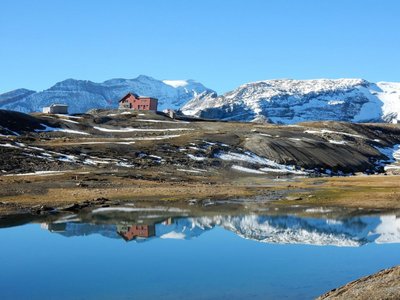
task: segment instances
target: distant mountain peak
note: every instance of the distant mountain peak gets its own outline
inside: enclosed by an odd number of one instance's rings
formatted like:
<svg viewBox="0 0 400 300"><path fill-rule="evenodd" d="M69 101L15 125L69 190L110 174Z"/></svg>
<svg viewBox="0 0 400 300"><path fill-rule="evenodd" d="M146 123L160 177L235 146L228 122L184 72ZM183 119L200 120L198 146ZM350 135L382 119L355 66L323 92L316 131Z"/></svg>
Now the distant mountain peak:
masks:
<svg viewBox="0 0 400 300"><path fill-rule="evenodd" d="M142 95L148 95L159 99L159 110L167 108L178 109L195 96L206 91L212 91L201 84L187 79L185 87L179 86L174 87L152 77L144 75L140 75L133 79L125 79L119 78L107 80L101 83L97 83L89 80L79 80L70 78L57 83L48 89L41 92L18 93L15 91L0 95L0 108L25 112L30 112L41 111L43 107L58 102L68 104L70 113L82 113L94 108L114 108L118 107L118 100L129 92L133 92ZM169 82L177 82L174 80L166 80Z"/></svg>
<svg viewBox="0 0 400 300"><path fill-rule="evenodd" d="M283 123L290 124L305 121L331 120L336 121L369 122L396 121L400 116L400 83L390 83L384 82L372 83L360 78L341 78L339 79L314 79L308 80L280 79L266 80L247 83L231 91L217 97L213 94L202 95L194 98L182 107L182 111L186 114L208 118L242 121L259 120L260 115L275 123Z"/></svg>
<svg viewBox="0 0 400 300"><path fill-rule="evenodd" d="M31 90L23 88L22 88L7 92L0 95L0 107L3 105L17 101L18 101L32 94L36 93L36 91Z"/></svg>
<svg viewBox="0 0 400 300"><path fill-rule="evenodd" d="M141 80L150 81L160 81L150 76L146 75L140 75L138 76L133 80L138 80L143 81Z"/></svg>
<svg viewBox="0 0 400 300"><path fill-rule="evenodd" d="M140 95L148 95L159 99L159 110L167 108L181 109L184 114L207 118L240 121L266 121L276 123L290 124L306 121L321 121L325 120L357 122L400 122L400 83L392 82L381 82L373 83L361 78L317 79L304 80L290 79L277 79L257 81L244 84L233 90L221 95L194 80L158 80L145 74L132 79L115 78L98 83L87 80L78 80L70 78L57 83L50 88L41 92L19 89L0 95L0 108L25 112L41 111L43 107L58 102L68 104L72 113L85 112L94 108L116 108L119 99L130 91Z"/></svg>

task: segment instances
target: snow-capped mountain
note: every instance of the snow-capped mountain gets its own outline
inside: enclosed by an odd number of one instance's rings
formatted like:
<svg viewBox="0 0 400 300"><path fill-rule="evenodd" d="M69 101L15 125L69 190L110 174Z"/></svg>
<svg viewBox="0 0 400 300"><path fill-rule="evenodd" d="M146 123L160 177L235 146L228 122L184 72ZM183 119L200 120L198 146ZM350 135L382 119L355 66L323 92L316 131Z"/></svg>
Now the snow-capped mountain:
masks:
<svg viewBox="0 0 400 300"><path fill-rule="evenodd" d="M326 120L360 122L397 122L400 118L400 83L381 82L372 83L362 79L333 79L299 80L279 79L254 82L243 85L232 91L220 96L215 93L207 91L197 95L182 108L184 114L208 118L243 121L269 120L275 123L291 124L303 121L311 121Z"/></svg>
<svg viewBox="0 0 400 300"><path fill-rule="evenodd" d="M13 110L23 112L36 112L41 111L43 107L55 103L68 104L70 113L82 113L95 108L114 108L118 107L118 100L130 91L140 95L155 97L159 99L159 111L168 108L177 109L197 95L206 92L214 92L197 82L192 80L167 80L161 81L147 76L141 75L134 79L113 79L98 83L89 81L69 79L58 83L46 90L40 92L36 92L23 89L17 90L0 95L0 109Z"/></svg>
<svg viewBox="0 0 400 300"><path fill-rule="evenodd" d="M222 216L178 219L173 223L168 225L158 224L156 228L156 235L161 238L184 239L190 239L198 236L202 233L217 227L221 227L238 235L243 238L265 243L290 244L329 245L336 246L357 247L369 243L400 243L400 219L394 215L384 216L367 216L339 219L305 218L291 215L283 216L271 216L247 215L245 216Z"/></svg>
<svg viewBox="0 0 400 300"><path fill-rule="evenodd" d="M232 91L219 96L212 90L193 80L159 80L142 75L134 79L113 79L100 83L88 81L69 79L58 83L46 90L39 92L24 89L20 89L6 93L0 95L0 109L5 109L26 112L41 111L43 107L55 103L61 103L68 104L71 113L85 112L94 108L116 108L121 97L129 92L158 98L160 111L166 108L181 109L184 114L208 118L241 121L270 122L289 124L305 121L329 120L338 121L365 122L397 122L400 118L400 83L382 82L372 83L362 79L332 79L298 80L282 79L261 81L245 84Z"/></svg>
<svg viewBox="0 0 400 300"><path fill-rule="evenodd" d="M2 94L0 94L0 107L10 103L16 102L21 100L35 93L36 92L31 90L25 89L18 89L13 91Z"/></svg>
<svg viewBox="0 0 400 300"><path fill-rule="evenodd" d="M172 223L162 222L155 224L154 236L140 240L141 242L157 238L166 239L183 239L188 240L198 237L202 234L216 227L220 227L232 232L243 238L265 243L290 244L327 245L337 246L356 247L370 243L400 243L400 218L394 215L380 216L365 216L336 219L310 218L300 217L294 215L272 216L265 216L252 214L243 216L221 216L186 218L175 218ZM65 223L43 224L42 228L67 236L81 236L96 234L111 238L122 238L117 233L118 225L108 225L80 223L73 223L65 219Z"/></svg>

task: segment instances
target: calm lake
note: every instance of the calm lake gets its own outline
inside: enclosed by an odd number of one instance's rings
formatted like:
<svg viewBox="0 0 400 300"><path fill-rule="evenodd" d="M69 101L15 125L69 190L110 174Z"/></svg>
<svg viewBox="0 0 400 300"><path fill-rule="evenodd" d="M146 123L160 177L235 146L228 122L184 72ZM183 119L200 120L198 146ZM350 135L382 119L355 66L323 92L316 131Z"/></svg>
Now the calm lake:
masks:
<svg viewBox="0 0 400 300"><path fill-rule="evenodd" d="M363 276L400 263L400 217L394 213L385 215L327 211L309 208L294 212L284 212L277 209L254 212L211 209L194 212L186 208L142 207L127 206L122 208L100 208L86 213L57 215L31 220L26 224L15 226L3 221L0 230L0 299L311 299L331 289Z"/></svg>

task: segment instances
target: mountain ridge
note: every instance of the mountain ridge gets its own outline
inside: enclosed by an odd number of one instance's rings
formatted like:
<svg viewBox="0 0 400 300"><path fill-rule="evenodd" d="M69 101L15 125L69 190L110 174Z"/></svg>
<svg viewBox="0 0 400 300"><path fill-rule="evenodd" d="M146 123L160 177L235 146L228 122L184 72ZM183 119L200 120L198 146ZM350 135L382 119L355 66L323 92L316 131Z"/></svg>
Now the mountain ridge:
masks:
<svg viewBox="0 0 400 300"><path fill-rule="evenodd" d="M56 83L48 89L38 92L27 90L29 93L21 93L26 89L19 89L9 92L0 95L0 108L9 110L13 110L27 113L41 111L43 107L55 103L59 103L68 104L70 113L82 113L94 108L112 109L118 107L118 100L123 96L129 92L135 92L141 95L150 95L159 99L159 110L167 108L178 109L187 102L199 93L212 90L193 80L165 80L167 83L145 75L139 75L138 77L131 79L114 78L98 83L88 80L78 80L70 78ZM176 82L180 82L175 86L172 84Z"/></svg>
<svg viewBox="0 0 400 300"><path fill-rule="evenodd" d="M388 122L397 123L400 119L400 83L379 81L375 83L359 78L321 79L298 80L290 79L280 79L264 80L246 83L233 90L220 95L213 90L194 80L158 80L146 75L140 75L133 79L114 78L98 83L88 80L77 80L70 78L59 82L48 89L38 92L25 89L18 89L0 95L0 108L28 113L37 111L41 111L42 107L55 103L63 103L69 105L71 113L82 113L94 108L111 109L118 107L118 100L129 91L142 95L155 97L159 99L159 111L168 108L180 110L186 115L204 118L263 123L268 122L282 124L294 124L299 122L316 121L377 122Z"/></svg>
<svg viewBox="0 0 400 300"><path fill-rule="evenodd" d="M307 121L326 121L324 120L355 122L397 122L400 117L400 83L394 82L381 82L373 83L364 79L350 78L342 79L318 79L304 80L282 79L266 80L247 83L220 96L214 93L203 93L196 96L182 107L183 114L208 118L241 121L255 121L261 117L265 118L274 123L292 124Z"/></svg>
<svg viewBox="0 0 400 300"><path fill-rule="evenodd" d="M370 216L359 216L335 219L306 217L302 217L294 215L260 215L253 214L249 215L233 216L225 215L175 218L172 223L155 223L155 236L139 240L142 242L157 239L173 239L190 240L218 227L231 232L242 238L262 243L279 244L295 244L346 247L358 247L373 243L379 244L400 243L399 226L399 218L394 215ZM52 231L52 224L43 224L42 228L67 236L84 236L92 234L99 234L105 237L117 239L122 238L117 234L118 224L71 223L66 220L60 220L65 222L54 223L59 230L61 224L64 230ZM107 212L100 212L100 214L107 214Z"/></svg>

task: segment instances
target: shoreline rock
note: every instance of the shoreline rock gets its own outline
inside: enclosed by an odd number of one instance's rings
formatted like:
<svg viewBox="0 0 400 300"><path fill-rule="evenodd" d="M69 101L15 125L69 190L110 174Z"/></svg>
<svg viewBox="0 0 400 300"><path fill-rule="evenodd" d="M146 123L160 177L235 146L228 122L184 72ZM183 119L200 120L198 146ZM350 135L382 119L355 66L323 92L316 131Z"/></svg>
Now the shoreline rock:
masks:
<svg viewBox="0 0 400 300"><path fill-rule="evenodd" d="M340 299L400 299L400 266L396 266L391 268L379 271L379 272L353 281L343 286L332 290L316 298L317 300Z"/></svg>

